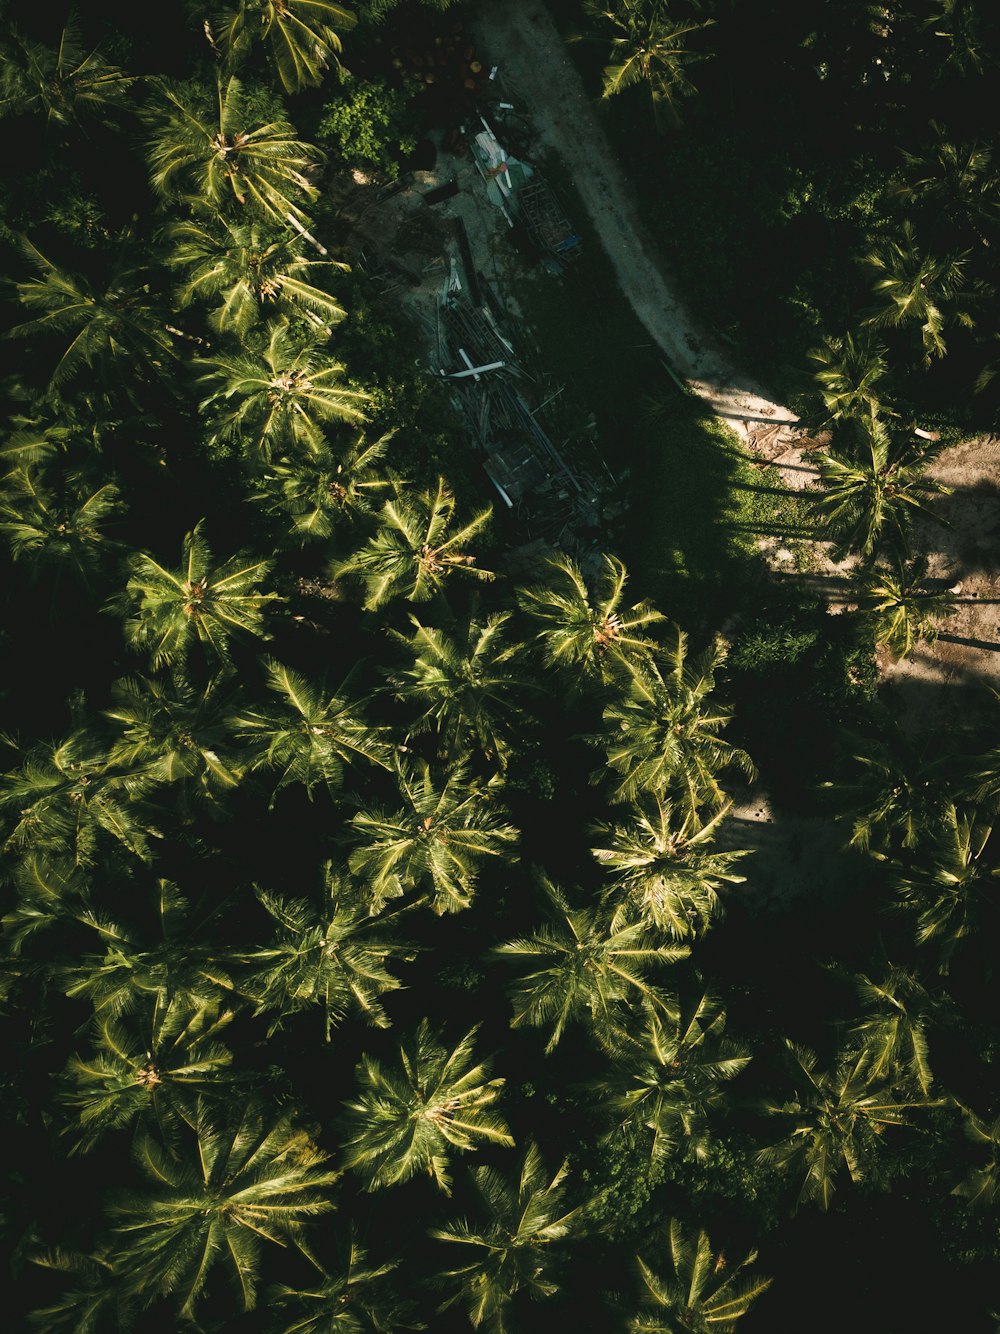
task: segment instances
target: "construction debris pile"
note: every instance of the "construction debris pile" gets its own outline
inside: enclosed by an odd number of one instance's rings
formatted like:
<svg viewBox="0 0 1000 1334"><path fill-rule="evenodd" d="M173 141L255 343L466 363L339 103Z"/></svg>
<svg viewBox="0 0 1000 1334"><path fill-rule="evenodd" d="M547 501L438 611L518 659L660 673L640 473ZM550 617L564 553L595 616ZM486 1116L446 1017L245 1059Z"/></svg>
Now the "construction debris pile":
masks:
<svg viewBox="0 0 1000 1334"><path fill-rule="evenodd" d="M385 292L394 292L425 335L431 372L446 382L467 424L470 445L483 456L483 468L505 507L518 519L527 536L575 551L581 559L598 545L606 488L614 479L579 431L554 442L542 416L553 395L543 372L521 348L517 328L517 284L526 272L526 249L552 274L562 274L581 253L581 243L539 170L504 147L502 121L496 131L478 110L449 154L442 146L434 171L412 171L406 179L370 192L353 218L352 259L356 270L366 272ZM513 229L530 239L531 246L509 244ZM498 117L511 105L499 102Z"/></svg>

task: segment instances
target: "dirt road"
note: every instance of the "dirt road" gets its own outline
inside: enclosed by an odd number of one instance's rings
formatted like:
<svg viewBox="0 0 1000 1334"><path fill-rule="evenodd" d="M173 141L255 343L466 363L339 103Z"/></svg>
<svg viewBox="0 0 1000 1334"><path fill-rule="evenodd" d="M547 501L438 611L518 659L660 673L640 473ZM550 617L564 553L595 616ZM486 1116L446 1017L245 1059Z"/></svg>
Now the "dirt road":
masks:
<svg viewBox="0 0 1000 1334"><path fill-rule="evenodd" d="M729 363L728 359L703 336L670 287L663 263L644 226L629 181L618 164L589 97L542 0L481 0L477 13L477 26L486 56L499 67L504 84L537 131L544 146L555 152L572 174L574 186L609 257L623 291L637 315L673 367L743 439L766 445L769 456L792 444L795 416Z"/></svg>

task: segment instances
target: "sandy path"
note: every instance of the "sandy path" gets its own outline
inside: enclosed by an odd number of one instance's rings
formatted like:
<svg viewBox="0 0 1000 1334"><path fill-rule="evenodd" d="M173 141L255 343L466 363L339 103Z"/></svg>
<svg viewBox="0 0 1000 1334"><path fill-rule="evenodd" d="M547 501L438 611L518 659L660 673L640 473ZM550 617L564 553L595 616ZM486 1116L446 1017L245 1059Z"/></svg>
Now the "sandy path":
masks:
<svg viewBox="0 0 1000 1334"><path fill-rule="evenodd" d="M767 444L771 456L792 443L793 432L780 429L795 424L794 413L769 399L761 387L736 370L696 327L664 277L664 266L644 226L629 181L617 162L577 72L542 0L481 0L476 23L488 58L499 67L504 87L538 131L542 143L556 153L572 174L574 186L603 244L627 299L651 336L662 349L670 364L745 440Z"/></svg>

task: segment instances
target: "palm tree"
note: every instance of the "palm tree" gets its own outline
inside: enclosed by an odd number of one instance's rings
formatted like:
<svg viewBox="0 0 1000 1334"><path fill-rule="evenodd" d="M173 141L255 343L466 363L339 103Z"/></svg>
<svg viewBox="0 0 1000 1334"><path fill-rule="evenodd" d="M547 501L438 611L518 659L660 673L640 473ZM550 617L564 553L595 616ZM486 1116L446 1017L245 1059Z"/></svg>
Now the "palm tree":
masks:
<svg viewBox="0 0 1000 1334"><path fill-rule="evenodd" d="M257 897L277 928L270 944L239 957L250 970L241 987L256 1003L257 1013L268 1012L273 1016L271 1034L281 1028L288 1016L316 1006L322 1010L327 1043L333 1027L338 1026L353 1012L371 1024L384 1028L391 1023L379 998L402 985L386 965L415 957L413 949L385 935L379 919L370 915L368 898L328 861L322 868L323 893L318 903L310 899L289 899L257 888Z"/></svg>
<svg viewBox="0 0 1000 1334"><path fill-rule="evenodd" d="M266 638L265 612L278 595L260 590L260 584L272 570L272 562L238 554L217 565L199 524L184 538L182 567L176 571L166 568L146 553L136 553L129 561L130 578L115 605L132 615L125 621L125 637L133 647L149 650L153 669L166 666L185 667L196 642L225 666L231 659L231 642L237 635Z"/></svg>
<svg viewBox="0 0 1000 1334"><path fill-rule="evenodd" d="M652 1162L657 1164L681 1151L699 1161L705 1160L712 1138L708 1128L710 1113L727 1102L724 1084L744 1070L751 1058L746 1045L724 1037L726 1013L718 997L705 993L690 1007L683 1006L678 996L665 997L657 1008L646 1007L641 1028L631 1028L621 1051L616 1056L612 1073L595 1091L614 1118L616 1128L626 1130L631 1141L647 1141Z"/></svg>
<svg viewBox="0 0 1000 1334"><path fill-rule="evenodd" d="M424 1325L412 1323L411 1304L396 1291L389 1277L398 1266L398 1260L374 1264L369 1260L367 1251L352 1233L341 1259L332 1273L325 1272L318 1283L308 1288L295 1288L278 1284L268 1292L268 1306L285 1312L274 1327L275 1334L392 1334L405 1329L421 1329Z"/></svg>
<svg viewBox="0 0 1000 1334"><path fill-rule="evenodd" d="M515 696L538 688L516 665L522 648L507 637L511 613L494 613L483 620L473 617L445 631L424 625L414 616L409 617L415 631L411 637L397 636L410 656L410 665L393 671L388 680L397 699L419 706L420 712L410 734L434 729L440 754L455 761L476 750L504 768L516 730L524 723Z"/></svg>
<svg viewBox="0 0 1000 1334"><path fill-rule="evenodd" d="M709 700L715 685L715 674L727 655L720 639L698 656L688 659L686 634L674 626L669 643L663 650L666 674L654 660L624 664L621 692L604 708L605 731L590 739L606 750L607 764L620 775L613 800L630 800L643 791L681 798L695 816L703 807L718 808L727 800L716 775L727 768L736 768L752 779L756 768L747 754L718 735L731 719L732 710Z"/></svg>
<svg viewBox="0 0 1000 1334"><path fill-rule="evenodd" d="M458 570L480 580L491 580L493 573L475 566L475 557L464 552L465 544L485 526L491 514L489 507L475 515L471 521L456 529L451 527L456 504L454 495L442 477L433 492L409 493L401 483L394 481L395 497L384 504L379 528L367 544L333 567L335 576L358 575L366 586L365 608L373 611L398 596L413 601L426 601L442 588L446 579Z"/></svg>
<svg viewBox="0 0 1000 1334"><path fill-rule="evenodd" d="M925 502L930 496L948 494L948 489L924 476L929 447L924 442L893 438L882 423L876 420L858 421L862 428L860 443L849 450L833 450L811 456L819 471L823 492L814 503L815 516L830 530L836 544L834 554L837 560L853 552L869 563L887 540L901 556L908 554L910 521L917 514L938 518Z"/></svg>
<svg viewBox="0 0 1000 1334"><path fill-rule="evenodd" d="M640 602L627 609L622 604L627 576L625 565L615 557L604 553L600 572L589 585L579 567L568 556L560 555L548 559L548 579L542 584L517 590L518 604L537 627L536 638L546 664L566 667L590 681L604 680L624 663L644 660L656 646L644 633L647 627L664 623L666 618L647 602Z"/></svg>
<svg viewBox="0 0 1000 1334"><path fill-rule="evenodd" d="M364 1055L357 1069L360 1091L355 1101L347 1103L345 1165L360 1174L368 1191L390 1187L425 1172L445 1194L450 1194L449 1160L452 1152L472 1150L481 1142L509 1147L514 1143L504 1119L493 1109L505 1080L489 1077L491 1061L477 1062L474 1053L475 1027L449 1052L424 1018L411 1038L400 1046L399 1063L390 1067L370 1055Z"/></svg>
<svg viewBox="0 0 1000 1334"><path fill-rule="evenodd" d="M808 355L816 367L814 375L827 415L824 425L855 420L860 417L876 418L880 406L881 384L888 372L885 347L872 341L871 337L847 333L841 337L826 337L820 347L811 350Z"/></svg>
<svg viewBox="0 0 1000 1334"><path fill-rule="evenodd" d="M24 764L0 777L0 810L9 812L13 821L4 845L8 850L40 853L57 858L67 856L78 866L93 863L99 848L109 839L140 859L150 860L149 835L157 833L145 821L139 799L145 786L140 775L128 775L112 769L104 747L93 732L81 727L59 741L39 742L24 752Z"/></svg>
<svg viewBox="0 0 1000 1334"><path fill-rule="evenodd" d="M31 1255L32 1263L69 1279L72 1283L50 1305L32 1312L28 1318L31 1325L52 1334L60 1330L70 1334L92 1334L96 1331L130 1329L135 1316L135 1300L124 1291L105 1250L87 1254L59 1249L53 1249Z"/></svg>
<svg viewBox="0 0 1000 1334"><path fill-rule="evenodd" d="M181 308L196 302L216 302L207 320L214 332L245 336L267 310L276 310L283 318L303 317L325 333L346 314L340 302L312 280L349 266L329 260L308 260L298 251L302 241L297 232L271 225L260 219L234 220L217 215L210 220L188 219L172 223L165 234L173 244L166 261L185 274L177 296Z"/></svg>
<svg viewBox="0 0 1000 1334"><path fill-rule="evenodd" d="M349 822L357 839L348 859L350 869L367 883L372 912L379 912L386 899L398 897L415 890L427 890L433 910L439 914L458 911L470 906L480 866L487 857L511 857L510 846L517 841L518 831L503 819L504 812L493 796L499 784L495 778L484 783L471 781L463 765L454 766L441 778L424 762L396 763L402 807L389 811L378 808L357 813Z"/></svg>
<svg viewBox="0 0 1000 1334"><path fill-rule="evenodd" d="M176 784L185 798L189 791L211 800L239 785L245 768L234 741L238 696L216 676L199 689L174 677L163 679L134 676L118 680L112 688L113 706L103 713L120 730L109 751L109 761L129 772L143 773L151 784Z"/></svg>
<svg viewBox="0 0 1000 1334"><path fill-rule="evenodd" d="M381 737L381 729L371 727L364 718L359 701L352 697L345 682L338 693L329 694L320 686L274 660L267 660L268 686L275 701L244 710L234 723L241 742L247 747L251 768L272 770L279 774L274 795L289 784L302 783L311 797L314 788L322 784L332 793L341 786L346 766L364 762L388 768L388 747Z"/></svg>
<svg viewBox="0 0 1000 1334"><path fill-rule="evenodd" d="M995 228L998 217L996 194L1000 184L989 147L982 143L954 144L946 138L946 130L934 120L928 125L935 136L932 146L920 154L901 150L905 165L902 178L895 183L892 193L907 205L925 206L934 219L945 218L953 227L970 229L982 244L989 245L988 234Z"/></svg>
<svg viewBox="0 0 1000 1334"><path fill-rule="evenodd" d="M582 1019L596 1040L605 1045L616 1045L624 1007L644 998L655 1006L660 1003L658 993L648 980L649 971L688 957L689 947L653 944L642 924L613 929L606 915L596 908L572 907L568 895L544 878L540 884L549 902L551 922L530 936L512 940L494 949L495 956L527 961L534 969L515 982L512 990L514 1014L512 1026L552 1026L545 1053L553 1051L569 1023Z"/></svg>
<svg viewBox="0 0 1000 1334"><path fill-rule="evenodd" d="M985 853L993 830L993 822L972 808L961 815L953 803L948 804L941 824L928 842L923 844L909 869L898 876L896 884L901 903L915 915L915 938L918 945L937 942L941 951L943 972L947 972L950 958L957 947L976 933L984 907L1000 905L1000 867L990 865Z"/></svg>
<svg viewBox="0 0 1000 1334"><path fill-rule="evenodd" d="M382 492L392 485L381 466L392 432L374 441L366 441L363 435L337 452L321 442L316 449L283 457L270 464L260 480L260 489L251 497L270 512L280 515L289 526L288 537L300 544L327 539L339 523L354 521L373 513Z"/></svg>
<svg viewBox="0 0 1000 1334"><path fill-rule="evenodd" d="M167 199L193 195L200 204L221 211L234 204L284 226L288 221L309 222L298 201L313 201L318 193L310 178L319 164L318 149L295 138L294 129L285 119L254 125L254 116L238 78L218 76L215 98L206 97L201 83L174 84L162 79L155 81L162 100L149 109L149 119L155 130L149 153L153 189Z"/></svg>
<svg viewBox="0 0 1000 1334"><path fill-rule="evenodd" d="M732 1334L738 1321L770 1285L771 1279L745 1276L742 1272L758 1258L755 1250L735 1265L728 1263L722 1253L714 1255L706 1232L700 1228L696 1236L686 1233L679 1221L673 1218L668 1225L667 1238L669 1268L666 1275L659 1274L640 1255L637 1259L645 1290L643 1297L644 1310L630 1321L629 1330L634 1334L678 1334L683 1331L699 1334Z"/></svg>
<svg viewBox="0 0 1000 1334"><path fill-rule="evenodd" d="M431 1228L431 1237L465 1248L467 1259L456 1268L441 1273L442 1282L457 1281L458 1290L446 1306L463 1298L471 1325L492 1334L505 1334L519 1326L510 1323L510 1311L519 1292L537 1301L553 1296L559 1289L553 1275L552 1250L579 1226L580 1219L589 1202L568 1209L565 1201L568 1169L566 1162L550 1179L537 1144L532 1140L525 1151L516 1185L490 1167L481 1167L473 1170L476 1192L487 1219L481 1227L462 1219L442 1228Z"/></svg>
<svg viewBox="0 0 1000 1334"><path fill-rule="evenodd" d="M844 736L852 748L851 759L858 768L854 776L835 784L825 784L835 791L853 822L850 845L866 850L874 845L881 853L900 835L903 848L914 849L925 834L939 825L949 802L951 757L940 753L940 748L918 744L894 722L884 736Z"/></svg>
<svg viewBox="0 0 1000 1334"><path fill-rule="evenodd" d="M217 1007L233 987L224 969L214 960L211 946L199 938L191 924L190 906L174 884L161 878L152 887L152 924L136 926L115 920L105 912L86 905L74 913L77 921L95 934L102 954L79 950L73 960L54 969L55 980L68 996L90 1001L98 1019L116 1019L163 997L185 1004L193 1010Z"/></svg>
<svg viewBox="0 0 1000 1334"><path fill-rule="evenodd" d="M85 53L78 19L74 15L67 20L55 49L25 37L8 24L0 62L0 115L44 114L48 125L64 129L89 116L105 121L125 103L134 80L120 68L104 59L99 47Z"/></svg>
<svg viewBox="0 0 1000 1334"><path fill-rule="evenodd" d="M933 1076L930 1069L926 1031L927 1019L942 1008L930 996L914 972L890 964L883 979L873 981L865 975L858 975L855 979L860 1000L869 1013L851 1028L851 1040L867 1059L870 1075L874 1082L892 1081L902 1075L915 1078L923 1095L929 1094Z"/></svg>
<svg viewBox="0 0 1000 1334"><path fill-rule="evenodd" d="M211 418L210 444L226 446L233 441L251 461L268 463L277 448L290 444L317 453L323 444L323 425L332 422L363 422L369 395L345 383L343 364L328 359L322 345L293 335L286 319L274 320L243 350L197 359L203 373L199 382L208 391L199 408Z"/></svg>
<svg viewBox="0 0 1000 1334"><path fill-rule="evenodd" d="M777 1144L760 1152L758 1158L782 1171L805 1172L797 1202L815 1201L821 1210L827 1210L835 1190L835 1180L842 1164L846 1167L853 1181L859 1182L874 1169L882 1134L886 1126L907 1124L907 1113L916 1108L942 1105L940 1101L902 1100L890 1084L874 1078L872 1055L851 1052L840 1058L830 1072L819 1072L816 1054L791 1042L785 1042L794 1062L794 1076L799 1088L793 1099L785 1103L766 1103L764 1111L784 1118L790 1127L787 1136Z"/></svg>
<svg viewBox="0 0 1000 1334"><path fill-rule="evenodd" d="M3 937L9 961L17 959L31 938L59 922L71 921L88 902L89 880L87 872L63 854L49 855L40 851L23 856L12 868L10 877L16 889L17 897L2 918Z"/></svg>
<svg viewBox="0 0 1000 1334"><path fill-rule="evenodd" d="M64 567L71 568L85 584L100 570L106 556L115 545L102 530L125 509L119 489L113 481L92 479L83 473L25 467L5 476L0 491L0 529L9 543L14 560L25 560L38 570L49 566L57 571Z"/></svg>
<svg viewBox="0 0 1000 1334"><path fill-rule="evenodd" d="M989 1159L983 1167L972 1169L951 1193L967 1200L972 1207L989 1206L995 1202L1000 1192L1000 1116L989 1122L977 1116L967 1108L963 1108L964 1116L964 1128L967 1136L973 1144L988 1149Z"/></svg>
<svg viewBox="0 0 1000 1334"><path fill-rule="evenodd" d="M981 74L986 64L991 63L988 46L982 41L978 31L980 17L979 8L974 0L936 0L932 11L924 21L924 27L947 49L942 62L938 62L946 68L950 66L963 75Z"/></svg>
<svg viewBox="0 0 1000 1334"><path fill-rule="evenodd" d="M665 0L586 0L585 10L590 16L606 21L615 31L610 44L612 63L605 67L603 97L607 98L637 84L646 84L650 92L656 125L661 134L668 125L679 125L678 100L697 91L686 74L686 65L702 58L688 48L687 38L711 25L712 21L676 20L669 16Z"/></svg>
<svg viewBox="0 0 1000 1334"><path fill-rule="evenodd" d="M687 807L678 812L670 802L655 794L644 794L638 798L626 824L597 826L605 845L591 850L597 861L612 872L613 878L604 898L616 908L612 920L613 928L634 920L677 941L705 933L723 911L718 891L722 884L743 884L746 878L731 869L747 851L711 852L708 847L732 803L727 803L700 829L695 814Z"/></svg>
<svg viewBox="0 0 1000 1334"><path fill-rule="evenodd" d="M125 1128L137 1118L150 1118L165 1134L165 1128L174 1128L189 1115L194 1095L209 1093L228 1077L232 1054L217 1038L234 1017L232 1011L220 1011L218 1004L169 998L162 992L156 994L140 1021L123 1022L103 1013L95 1020L95 1050L88 1056L73 1055L67 1064L64 1102L76 1111L81 1134L76 1147L89 1151L107 1131Z"/></svg>
<svg viewBox="0 0 1000 1334"><path fill-rule="evenodd" d="M147 1135L138 1138L135 1158L153 1186L146 1192L127 1195L114 1208L116 1242L111 1259L127 1290L148 1299L161 1294L174 1298L181 1320L192 1321L215 1262L225 1260L234 1280L239 1310L248 1311L255 1306L262 1242L295 1246L309 1259L306 1232L310 1221L334 1208L327 1192L340 1176L324 1166L325 1157L287 1113L278 1116L255 1102L245 1103L239 1116L228 1124L219 1124L202 1100L191 1127L193 1142L174 1152Z"/></svg>
<svg viewBox="0 0 1000 1334"><path fill-rule="evenodd" d="M963 283L968 251L938 259L920 250L911 221L902 222L900 239L885 237L866 254L865 261L873 276L873 288L880 305L867 319L872 327L897 327L907 323L920 322L925 364L929 364L932 356L943 357L947 349L943 333L945 325L953 321L971 328L972 318L960 305L968 294Z"/></svg>
<svg viewBox="0 0 1000 1334"><path fill-rule="evenodd" d="M121 248L104 281L96 283L59 267L26 238L20 246L38 275L15 284L19 301L33 317L9 330L6 337L21 339L43 334L69 340L50 376L49 391L56 391L92 370L112 364L121 380L145 376L148 367L161 374L174 353L170 337L161 318L148 307L149 279L145 270L132 264L128 247Z"/></svg>
<svg viewBox="0 0 1000 1334"><path fill-rule="evenodd" d="M906 659L921 641L929 645L937 638L937 619L953 614L957 608L955 597L950 591L927 590L924 586L928 565L927 557L922 554L907 564L897 558L893 567L868 571L856 593L858 609L873 628L876 644L887 648L895 659Z"/></svg>
<svg viewBox="0 0 1000 1334"><path fill-rule="evenodd" d="M356 19L351 10L331 0L240 0L237 8L226 11L213 26L213 35L231 64L237 64L244 58L253 40L258 37L266 44L285 91L289 93L320 84L328 67L335 64L342 45L337 29L346 30L354 26Z"/></svg>

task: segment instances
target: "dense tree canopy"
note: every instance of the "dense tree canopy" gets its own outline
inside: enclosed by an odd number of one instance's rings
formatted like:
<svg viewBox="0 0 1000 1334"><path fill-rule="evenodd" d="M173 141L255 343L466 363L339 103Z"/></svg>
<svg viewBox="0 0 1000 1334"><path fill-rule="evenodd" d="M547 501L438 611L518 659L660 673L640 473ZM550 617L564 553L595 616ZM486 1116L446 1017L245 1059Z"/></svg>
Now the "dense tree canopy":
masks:
<svg viewBox="0 0 1000 1334"><path fill-rule="evenodd" d="M189 0L152 11L116 0L48 9L10 0L0 16L5 430L0 445L0 743L0 1105L8 1138L0 1197L9 1326L83 1334L201 1330L209 1334L395 1334L395 1330L759 1332L818 1322L816 1294L857 1331L986 1327L995 1317L1000 1209L1000 1090L993 992L999 908L997 699L968 692L949 716L916 670L906 712L877 677L917 663L968 598L929 561L928 531L986 570L993 555L945 526L951 492L932 471L943 448L995 420L999 114L984 93L1000 66L1000 22L985 0L743 6L724 0L551 0L638 194L704 323L750 371L774 373L810 432L802 465L816 480L795 494L682 393L662 407L661 363L617 317L617 285L590 236L578 269L530 276L516 296L539 353L513 385L597 500L561 493L496 507L459 403L486 390L434 375L430 330L398 291L442 284L435 245L452 243L414 165L465 147L483 114L532 162L540 128L491 75L477 0ZM501 318L503 219L482 272L483 328ZM405 191L419 210L382 250L367 225ZM921 1284L900 1283L885 1261L886 1237L897 1238ZM837 559L835 616L822 600L823 550ZM524 270L538 258L518 224Z"/></svg>

